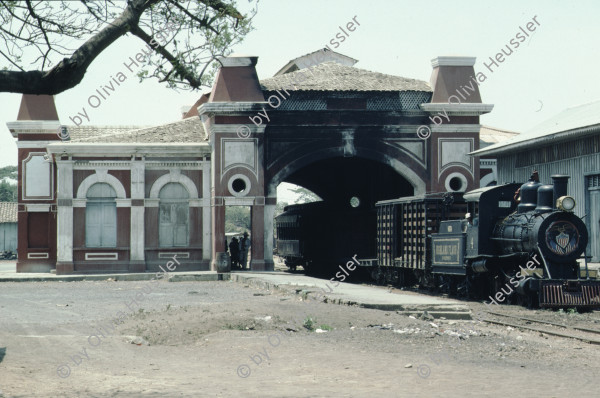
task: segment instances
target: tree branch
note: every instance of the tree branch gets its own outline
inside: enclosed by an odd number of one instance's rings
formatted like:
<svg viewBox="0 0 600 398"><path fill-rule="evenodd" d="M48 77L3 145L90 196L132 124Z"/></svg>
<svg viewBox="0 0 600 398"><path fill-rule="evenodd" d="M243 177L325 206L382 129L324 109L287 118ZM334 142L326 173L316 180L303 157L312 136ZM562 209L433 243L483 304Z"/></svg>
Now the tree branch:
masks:
<svg viewBox="0 0 600 398"><path fill-rule="evenodd" d="M130 0L126 8L120 16L96 35L89 39L74 52L69 58L65 58L53 68L47 72L37 71L0 71L0 92L14 92L26 94L41 94L54 95L76 86L81 82L89 66L98 55L119 38L129 32L132 26L136 26L143 11L159 0Z"/></svg>
<svg viewBox="0 0 600 398"><path fill-rule="evenodd" d="M161 45L155 41L155 43L159 45L155 47L155 51L164 57L173 67L173 68L181 78L186 80L192 88L200 88L201 84L200 79L198 79L178 61L176 57L174 56ZM151 43L152 37L145 32L137 26L131 26L131 33L136 36L143 40L148 46L153 47Z"/></svg>
<svg viewBox="0 0 600 398"><path fill-rule="evenodd" d="M0 60L6 59L6 64L19 70L0 70L0 92L54 95L74 87L80 83L89 67L102 52L127 33L131 33L143 40L157 57L148 62L140 73L140 79L156 78L174 88L180 85L196 89L208 84L214 73L215 59L229 52L230 47L240 42L252 28L251 21L257 9L249 14L242 14L236 9L235 0L101 0L62 0L55 2L48 0L24 0L19 2L10 0L0 0ZM166 23L169 27L176 23L179 28L168 37L161 35L160 28ZM28 63L41 66L40 70L27 70ZM235 22L235 29L230 27L229 21ZM44 72L44 67L51 69Z"/></svg>

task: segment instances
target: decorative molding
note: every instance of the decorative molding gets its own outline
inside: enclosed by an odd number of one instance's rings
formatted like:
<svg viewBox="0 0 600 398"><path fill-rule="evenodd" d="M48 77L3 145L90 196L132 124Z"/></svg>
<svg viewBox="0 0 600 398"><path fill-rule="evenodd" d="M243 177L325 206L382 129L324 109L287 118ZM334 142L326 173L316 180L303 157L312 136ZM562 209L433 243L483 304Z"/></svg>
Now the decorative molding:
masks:
<svg viewBox="0 0 600 398"><path fill-rule="evenodd" d="M254 198L250 197L245 198L231 197L225 197L224 200L224 205L227 206L237 205L244 206L253 206L254 204Z"/></svg>
<svg viewBox="0 0 600 398"><path fill-rule="evenodd" d="M431 131L434 133L479 133L481 125L477 124L442 124L440 125L431 125Z"/></svg>
<svg viewBox="0 0 600 398"><path fill-rule="evenodd" d="M29 212L50 212L51 210L52 205L50 204L26 204L26 211Z"/></svg>
<svg viewBox="0 0 600 398"><path fill-rule="evenodd" d="M420 105L421 109L431 114L436 114L440 113L455 116L479 116L491 112L494 107L494 104L470 103L457 103L446 102L442 103L424 103Z"/></svg>
<svg viewBox="0 0 600 398"><path fill-rule="evenodd" d="M118 260L118 253L114 252L115 253L85 253L85 261L103 261Z"/></svg>
<svg viewBox="0 0 600 398"><path fill-rule="evenodd" d="M158 258L172 258L176 255L179 258L190 258L190 253L188 252L159 252L158 254Z"/></svg>
<svg viewBox="0 0 600 398"><path fill-rule="evenodd" d="M46 152L30 152L26 158L22 160L22 201L37 200L54 200L54 163L45 160ZM44 195L33 195L36 193L47 193ZM47 179L43 176L47 174ZM31 190L31 195L27 192Z"/></svg>
<svg viewBox="0 0 600 398"><path fill-rule="evenodd" d="M381 132L388 134L404 134L412 136L416 135L416 129L420 125L412 124L403 124L401 125L387 125L381 126ZM337 133L337 130L333 131ZM422 112L424 115L426 114Z"/></svg>
<svg viewBox="0 0 600 398"><path fill-rule="evenodd" d="M222 67L238 67L255 66L258 60L258 56L249 56L235 55L231 55L226 57L219 57L218 60L221 63Z"/></svg>
<svg viewBox="0 0 600 398"><path fill-rule="evenodd" d="M84 208L86 207L87 199L80 199L74 198L72 202L74 208L77 207L79 208L84 207Z"/></svg>
<svg viewBox="0 0 600 398"><path fill-rule="evenodd" d="M258 166L258 139L250 139L246 140L242 139L235 139L221 138L221 152L220 156L221 164L221 181L223 180L225 173L232 169L239 167L247 169L257 178Z"/></svg>
<svg viewBox="0 0 600 398"><path fill-rule="evenodd" d="M224 204L224 197L218 196L220 197L213 197L211 200L211 206L223 206Z"/></svg>
<svg viewBox="0 0 600 398"><path fill-rule="evenodd" d="M480 159L480 167L493 167L497 165L497 163L496 159Z"/></svg>
<svg viewBox="0 0 600 398"><path fill-rule="evenodd" d="M114 188L118 199L126 199L126 191L122 183L115 177L109 174L107 169L96 169L96 173L89 176L82 181L78 188L76 198L81 199L86 199L87 192L90 187L96 183L107 183Z"/></svg>
<svg viewBox="0 0 600 398"><path fill-rule="evenodd" d="M146 198L145 200L144 198L144 206L147 207L159 207L159 202L161 201L157 198L158 199L150 199Z"/></svg>
<svg viewBox="0 0 600 398"><path fill-rule="evenodd" d="M448 168L455 166L463 167L465 169L473 176L474 162L474 158L468 155L474 146L474 139L469 137L455 138L444 138L438 138L438 177ZM458 149L465 149L464 154L464 161L460 160L457 156L462 156ZM467 148L460 148L460 144L466 144ZM446 163L443 159L447 159Z"/></svg>
<svg viewBox="0 0 600 398"><path fill-rule="evenodd" d="M6 124L13 137L17 138L19 134L57 134L58 139L58 129L61 125L58 120L49 120L45 121L35 120L24 120L22 121L7 122Z"/></svg>
<svg viewBox="0 0 600 398"><path fill-rule="evenodd" d="M262 108L268 105L268 101L260 102L210 102L200 105L197 109L200 116L204 115L211 116L217 114L225 114L233 116L238 115L246 115L249 113L255 113L262 110Z"/></svg>
<svg viewBox="0 0 600 398"><path fill-rule="evenodd" d="M439 56L432 59L431 64L433 68L441 66L474 66L476 61L476 57L458 56Z"/></svg>
<svg viewBox="0 0 600 398"><path fill-rule="evenodd" d="M243 138L239 136L244 136L250 134L263 134L266 128L266 124L261 124L259 127L251 123L249 124L211 124L208 130L211 136L216 133L231 134L236 134L238 138Z"/></svg>
<svg viewBox="0 0 600 398"><path fill-rule="evenodd" d="M103 157L114 157L116 152L121 156L138 156L149 155L159 157L172 157L176 156L195 157L201 157L211 152L211 148L209 142L193 143L115 143L93 143L71 142L67 143L57 142L47 145L48 152L57 155L81 155Z"/></svg>
<svg viewBox="0 0 600 398"><path fill-rule="evenodd" d="M180 173L180 170L176 169L170 169L168 174L163 175L156 180L152 186L149 195L151 199L158 199L160 191L164 185L173 182L182 184L187 190L190 196L190 199L195 199L199 198L198 190L196 186L192 180L188 177ZM150 207L155 207L153 206L147 206Z"/></svg>
<svg viewBox="0 0 600 398"><path fill-rule="evenodd" d="M27 259L49 259L49 253L27 253Z"/></svg>
<svg viewBox="0 0 600 398"><path fill-rule="evenodd" d="M59 198L58 200L57 198L57 204L58 206L71 207L73 206L73 200L68 198L64 199Z"/></svg>
<svg viewBox="0 0 600 398"><path fill-rule="evenodd" d="M388 138L383 140L384 144L390 147L405 153L412 158L419 164L424 167L426 167L427 156L428 150L427 146L424 140L404 139L390 139ZM412 132L416 135L416 132L413 128Z"/></svg>
<svg viewBox="0 0 600 398"><path fill-rule="evenodd" d="M177 168L181 170L201 170L206 167L210 167L210 161L201 161L146 161L145 166L146 170L159 170L164 169Z"/></svg>
<svg viewBox="0 0 600 398"><path fill-rule="evenodd" d="M46 148L49 144L56 142L56 141L41 140L39 140L34 141L16 141L17 147L19 149L42 149Z"/></svg>
<svg viewBox="0 0 600 398"><path fill-rule="evenodd" d="M210 206L210 199L208 198L201 198L197 199L190 199L189 202L189 207L201 207Z"/></svg>
<svg viewBox="0 0 600 398"><path fill-rule="evenodd" d="M130 170L131 166L131 161L109 161L111 160L102 161L76 160L72 163L74 163L74 169L79 170L95 170L99 168L114 170Z"/></svg>
<svg viewBox="0 0 600 398"><path fill-rule="evenodd" d="M131 207L131 199L116 199L116 206L117 208L122 207Z"/></svg>
<svg viewBox="0 0 600 398"><path fill-rule="evenodd" d="M182 170L200 170L205 167L209 167L210 163L211 162L203 160L201 161L148 161L144 162L146 169L158 170L177 167ZM95 170L98 168L104 168L112 170L131 170L132 161L88 161L78 160L74 162L74 168L78 170Z"/></svg>

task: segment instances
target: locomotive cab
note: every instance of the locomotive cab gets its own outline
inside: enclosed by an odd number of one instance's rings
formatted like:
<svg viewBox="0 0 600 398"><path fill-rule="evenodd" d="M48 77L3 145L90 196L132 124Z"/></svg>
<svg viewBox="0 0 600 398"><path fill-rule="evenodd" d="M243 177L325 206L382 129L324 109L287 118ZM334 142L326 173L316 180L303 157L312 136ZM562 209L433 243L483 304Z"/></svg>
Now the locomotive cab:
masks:
<svg viewBox="0 0 600 398"><path fill-rule="evenodd" d="M516 203L512 200L515 191L519 188L521 184L505 184L507 185L480 188L464 194L468 212L465 219L441 222L439 233L431 235L432 245L432 273L455 275L467 275L467 266L472 266L475 272L487 272L486 260L483 256L494 255L497 251L493 242L489 239L497 222L516 210Z"/></svg>
<svg viewBox="0 0 600 398"><path fill-rule="evenodd" d="M494 242L489 239L497 222L515 211L517 204L513 199L514 194L521 184L506 184L504 185L480 188L469 192L464 195L469 212L473 218L472 225L467 229L466 244L466 259L475 259L482 255L494 255L496 252Z"/></svg>

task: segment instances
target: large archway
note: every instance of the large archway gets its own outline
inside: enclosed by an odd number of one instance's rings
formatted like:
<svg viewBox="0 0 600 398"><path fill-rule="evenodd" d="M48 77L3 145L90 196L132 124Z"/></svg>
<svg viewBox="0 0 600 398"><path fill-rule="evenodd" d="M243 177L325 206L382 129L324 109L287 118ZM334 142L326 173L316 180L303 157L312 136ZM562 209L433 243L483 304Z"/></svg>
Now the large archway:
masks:
<svg viewBox="0 0 600 398"><path fill-rule="evenodd" d="M458 57L441 57L431 62L434 68L431 83L397 76L389 76L334 63L324 63L259 81L255 68L257 57L224 57L215 88L198 109L214 148L211 160L212 253L214 270L218 268L216 258L221 258L224 239L224 205L233 204L252 206L252 243L257 255L252 261L252 270L273 270L273 217L277 201L276 187L282 182L289 181L306 187L321 196L329 206L341 208L348 206L351 199L362 204L355 212L352 218L360 217L379 200L408 195L419 195L446 190L447 182L455 177L462 181L461 190L478 187L479 166L467 154L478 148L479 115L489 112L491 105L482 104L477 90L469 97L468 104L448 104L448 98L461 80L468 81L473 74L474 58ZM229 188L236 178L244 179L246 189L236 194ZM442 124L440 114L447 116ZM302 81L294 80L303 73Z"/></svg>
<svg viewBox="0 0 600 398"><path fill-rule="evenodd" d="M285 177L283 181L307 188L321 197L323 201L301 206L294 206L294 211L303 212L304 226L310 225L310 238L319 242L312 247L320 254L311 263L311 272L317 273L331 269L355 255L361 258L374 258L376 254L376 216L375 203L384 200L413 195L415 190L411 183L389 165L369 159L357 157L334 157L313 162L299 169Z"/></svg>

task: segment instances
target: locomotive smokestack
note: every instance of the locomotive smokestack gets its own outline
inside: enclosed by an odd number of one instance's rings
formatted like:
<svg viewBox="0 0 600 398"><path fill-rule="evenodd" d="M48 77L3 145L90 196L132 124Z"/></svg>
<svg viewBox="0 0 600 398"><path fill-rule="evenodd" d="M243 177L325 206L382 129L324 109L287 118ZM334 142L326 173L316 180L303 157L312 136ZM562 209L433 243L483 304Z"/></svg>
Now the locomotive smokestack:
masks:
<svg viewBox="0 0 600 398"><path fill-rule="evenodd" d="M562 196L567 196L568 182L570 176L564 175L553 175L551 176L553 183L553 208L556 208L556 200Z"/></svg>

